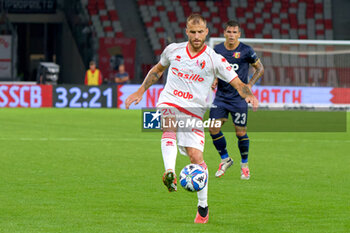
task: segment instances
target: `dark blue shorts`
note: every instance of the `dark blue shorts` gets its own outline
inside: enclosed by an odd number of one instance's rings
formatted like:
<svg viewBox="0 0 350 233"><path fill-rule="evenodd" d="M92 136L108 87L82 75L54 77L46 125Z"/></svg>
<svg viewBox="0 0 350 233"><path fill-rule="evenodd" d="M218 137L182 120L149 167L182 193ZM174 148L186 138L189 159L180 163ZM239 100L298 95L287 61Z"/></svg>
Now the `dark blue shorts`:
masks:
<svg viewBox="0 0 350 233"><path fill-rule="evenodd" d="M228 119L228 115L230 112L234 125L239 126L245 127L247 123L248 104L244 101L246 100L235 102L230 102L230 103L223 101L215 99L213 103L213 107L210 109L210 113L209 117L213 119L218 119L223 118Z"/></svg>

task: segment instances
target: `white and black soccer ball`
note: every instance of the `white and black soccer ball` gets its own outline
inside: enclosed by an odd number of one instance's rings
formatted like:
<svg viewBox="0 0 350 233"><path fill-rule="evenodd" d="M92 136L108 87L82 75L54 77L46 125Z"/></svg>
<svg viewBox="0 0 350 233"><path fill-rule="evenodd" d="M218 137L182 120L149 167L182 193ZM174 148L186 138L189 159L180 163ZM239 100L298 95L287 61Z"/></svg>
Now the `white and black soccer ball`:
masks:
<svg viewBox="0 0 350 233"><path fill-rule="evenodd" d="M183 188L187 190L192 192L196 192L201 190L206 186L208 178L206 172L200 165L196 164L190 164L186 166L185 166L180 173L180 183Z"/></svg>

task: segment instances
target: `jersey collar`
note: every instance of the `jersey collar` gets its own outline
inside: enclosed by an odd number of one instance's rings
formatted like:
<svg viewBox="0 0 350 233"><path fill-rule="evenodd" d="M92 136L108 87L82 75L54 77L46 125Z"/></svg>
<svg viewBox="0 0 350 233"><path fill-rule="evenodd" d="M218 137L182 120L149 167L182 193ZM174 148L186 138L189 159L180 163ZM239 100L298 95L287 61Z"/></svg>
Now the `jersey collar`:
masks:
<svg viewBox="0 0 350 233"><path fill-rule="evenodd" d="M187 53L191 60L192 59L193 59L199 56L206 50L207 46L206 43L202 50L198 52L195 56L192 57L189 50L188 45L188 44L187 42L186 51Z"/></svg>
<svg viewBox="0 0 350 233"><path fill-rule="evenodd" d="M240 40L239 42L236 48L235 48L231 50L232 49L227 49L226 45L225 47L225 41L223 44L224 48L228 51L233 51L237 50L237 49L241 44Z"/></svg>

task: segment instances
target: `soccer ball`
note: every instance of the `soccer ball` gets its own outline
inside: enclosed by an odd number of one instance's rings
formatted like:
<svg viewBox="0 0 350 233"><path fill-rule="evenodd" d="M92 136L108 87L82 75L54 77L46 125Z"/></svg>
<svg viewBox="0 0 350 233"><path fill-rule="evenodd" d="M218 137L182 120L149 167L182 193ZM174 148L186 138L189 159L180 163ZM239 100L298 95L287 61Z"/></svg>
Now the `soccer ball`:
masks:
<svg viewBox="0 0 350 233"><path fill-rule="evenodd" d="M208 179L207 174L203 168L200 165L196 164L189 164L183 168L180 174L180 183L183 188L187 190L192 192L196 192L201 190L206 186L207 182Z"/></svg>

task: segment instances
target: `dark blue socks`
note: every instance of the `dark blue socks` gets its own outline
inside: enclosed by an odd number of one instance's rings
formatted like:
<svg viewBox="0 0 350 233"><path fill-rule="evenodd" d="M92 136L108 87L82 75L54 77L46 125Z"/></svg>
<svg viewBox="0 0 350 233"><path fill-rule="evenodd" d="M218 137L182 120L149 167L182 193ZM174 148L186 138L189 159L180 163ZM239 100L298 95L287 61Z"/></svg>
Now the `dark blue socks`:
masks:
<svg viewBox="0 0 350 233"><path fill-rule="evenodd" d="M243 135L245 136L237 136L238 140L238 145L240 152L242 161L241 159L242 164L243 163L247 163L248 161L249 144L249 139L247 134Z"/></svg>
<svg viewBox="0 0 350 233"><path fill-rule="evenodd" d="M213 143L220 155L222 160L223 159L228 158L228 155L226 147L226 141L225 137L221 131L217 134L213 135L211 133L212 140L213 138Z"/></svg>
<svg viewBox="0 0 350 233"><path fill-rule="evenodd" d="M226 147L227 146L225 137L221 131L217 134L213 135L211 134L212 140L213 138L213 143L220 155L222 160L223 159L228 158L228 153ZM238 140L238 147L240 151L241 157L241 162L243 163L247 163L248 161L249 143L249 139L247 134L243 135L245 136L237 136Z"/></svg>

